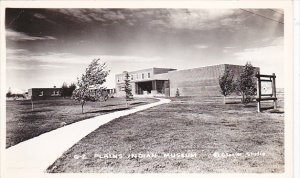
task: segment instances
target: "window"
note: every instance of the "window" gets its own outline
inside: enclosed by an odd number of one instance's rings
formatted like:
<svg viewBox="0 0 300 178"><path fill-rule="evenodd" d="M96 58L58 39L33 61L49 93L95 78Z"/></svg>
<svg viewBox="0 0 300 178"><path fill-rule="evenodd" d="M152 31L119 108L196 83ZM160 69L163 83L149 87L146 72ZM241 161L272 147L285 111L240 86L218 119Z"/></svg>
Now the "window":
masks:
<svg viewBox="0 0 300 178"><path fill-rule="evenodd" d="M136 79L138 79L139 78L137 73L136 75Z"/></svg>
<svg viewBox="0 0 300 178"><path fill-rule="evenodd" d="M39 95L39 96L43 96L43 91L41 91Z"/></svg>
<svg viewBox="0 0 300 178"><path fill-rule="evenodd" d="M133 80L133 75L131 75L131 80Z"/></svg>
<svg viewBox="0 0 300 178"><path fill-rule="evenodd" d="M148 78L150 78L150 73L148 73Z"/></svg>
<svg viewBox="0 0 300 178"><path fill-rule="evenodd" d="M142 79L144 79L144 72L142 75Z"/></svg>
<svg viewBox="0 0 300 178"><path fill-rule="evenodd" d="M117 78L117 82L120 82L120 80L118 76Z"/></svg>
<svg viewBox="0 0 300 178"><path fill-rule="evenodd" d="M59 96L59 94L60 94L58 90L55 90L53 91L51 96Z"/></svg>

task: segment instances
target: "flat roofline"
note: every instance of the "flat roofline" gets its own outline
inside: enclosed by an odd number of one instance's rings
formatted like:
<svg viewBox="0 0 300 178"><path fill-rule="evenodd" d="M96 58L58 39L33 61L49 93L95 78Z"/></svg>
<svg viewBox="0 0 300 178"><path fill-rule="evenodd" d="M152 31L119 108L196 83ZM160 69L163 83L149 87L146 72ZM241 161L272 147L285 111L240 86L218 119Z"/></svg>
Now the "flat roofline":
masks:
<svg viewBox="0 0 300 178"><path fill-rule="evenodd" d="M171 70L164 73L168 73L169 72L184 71L196 69L211 67L218 66L227 66L225 65L233 66L237 66L244 67L244 65L228 64L217 64L215 65L202 66L188 69L182 69L166 68L154 67L150 68L142 69L134 71L130 71L127 73L131 73L138 72L147 70L158 69L168 69ZM158 73L160 74L156 74L154 75L165 74L163 73ZM257 68L261 68L259 67L253 66L253 67ZM122 75L122 73L118 74L115 75Z"/></svg>
<svg viewBox="0 0 300 178"><path fill-rule="evenodd" d="M131 80L128 82L133 83L147 82L158 81L167 81L170 79L151 79L147 80L148 79L144 80ZM121 81L116 84L122 84L126 82L123 81Z"/></svg>
<svg viewBox="0 0 300 178"><path fill-rule="evenodd" d="M161 69L173 70L177 70L178 69L170 68L165 68L157 67L153 67L151 68L147 68L133 71L128 71L128 73L140 72L143 71L148 70ZM121 75L124 73L118 73L120 74L115 74L117 75Z"/></svg>
<svg viewBox="0 0 300 178"><path fill-rule="evenodd" d="M28 88L31 89L63 89L61 88Z"/></svg>
<svg viewBox="0 0 300 178"><path fill-rule="evenodd" d="M230 64L216 64L218 65L214 65L204 66L198 67L187 69L183 69L175 71L169 71L167 72L172 72L185 71L197 69L210 67L221 66L227 66L225 65L230 66L235 66L244 67L244 65L240 65ZM259 68L261 67L252 66L255 68Z"/></svg>

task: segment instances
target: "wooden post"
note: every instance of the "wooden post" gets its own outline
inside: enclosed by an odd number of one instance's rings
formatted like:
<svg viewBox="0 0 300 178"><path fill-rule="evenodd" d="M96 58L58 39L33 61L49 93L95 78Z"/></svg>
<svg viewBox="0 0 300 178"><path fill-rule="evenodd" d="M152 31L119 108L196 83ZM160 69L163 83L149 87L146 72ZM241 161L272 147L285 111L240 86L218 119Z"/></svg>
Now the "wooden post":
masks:
<svg viewBox="0 0 300 178"><path fill-rule="evenodd" d="M260 101L261 97L261 83L260 78L260 74L259 70L256 74L257 80L257 111L260 112L261 110L261 105Z"/></svg>
<svg viewBox="0 0 300 178"><path fill-rule="evenodd" d="M272 84L272 91L273 97L276 98L276 99L274 99L274 109L277 109L277 104L276 90L276 81L275 83L276 76L274 72L272 75L273 76L272 79L273 77Z"/></svg>
<svg viewBox="0 0 300 178"><path fill-rule="evenodd" d="M31 96L31 100L32 112L34 110L33 101L33 96Z"/></svg>

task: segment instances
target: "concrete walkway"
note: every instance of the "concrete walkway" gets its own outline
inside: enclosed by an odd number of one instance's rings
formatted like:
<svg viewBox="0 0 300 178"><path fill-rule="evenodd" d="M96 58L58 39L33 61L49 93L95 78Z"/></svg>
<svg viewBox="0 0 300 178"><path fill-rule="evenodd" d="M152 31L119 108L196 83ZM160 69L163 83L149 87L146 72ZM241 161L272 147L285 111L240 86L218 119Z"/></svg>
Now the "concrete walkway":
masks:
<svg viewBox="0 0 300 178"><path fill-rule="evenodd" d="M170 99L159 99L160 101L153 103L136 107L128 110L119 111L103 115L77 122L41 135L37 137L31 139L20 143L7 149L6 150L6 175L8 176L15 177L17 173L18 175L31 174L41 174L58 158L67 150L84 137L96 129L100 126L110 121L119 117L124 116L140 111L156 106L166 103L170 103Z"/></svg>

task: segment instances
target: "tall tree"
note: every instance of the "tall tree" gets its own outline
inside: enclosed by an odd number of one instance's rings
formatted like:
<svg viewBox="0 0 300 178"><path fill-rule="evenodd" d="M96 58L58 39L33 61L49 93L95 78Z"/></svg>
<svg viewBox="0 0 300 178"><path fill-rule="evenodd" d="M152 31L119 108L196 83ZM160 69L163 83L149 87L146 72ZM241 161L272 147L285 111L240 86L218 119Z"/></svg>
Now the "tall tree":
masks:
<svg viewBox="0 0 300 178"><path fill-rule="evenodd" d="M233 77L233 71L228 69L225 70L223 75L219 77L219 81L220 91L221 93L224 97L224 104L226 104L226 96L230 95L235 89L235 87Z"/></svg>
<svg viewBox="0 0 300 178"><path fill-rule="evenodd" d="M106 78L108 75L110 71L106 69L106 63L100 63L100 59L94 59L89 65L86 69L85 73L83 74L82 74L81 78L77 78L77 87L79 87L74 90L72 97L81 103L82 111L83 114L83 108L85 103L89 100L90 100L91 96L90 88L93 87L102 85L106 80Z"/></svg>
<svg viewBox="0 0 300 178"><path fill-rule="evenodd" d="M257 90L255 74L255 69L251 64L247 62L240 76L237 81L237 90L242 96L242 102L245 106L246 105L251 101L251 97L255 95Z"/></svg>
<svg viewBox="0 0 300 178"><path fill-rule="evenodd" d="M129 83L130 81L128 72L125 72L125 81L124 79L125 85L125 92L126 102L126 106L128 106L128 101L132 100L133 98L132 89L130 83Z"/></svg>

